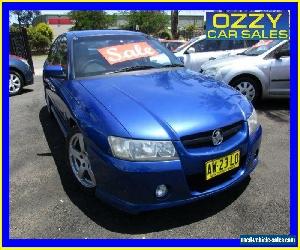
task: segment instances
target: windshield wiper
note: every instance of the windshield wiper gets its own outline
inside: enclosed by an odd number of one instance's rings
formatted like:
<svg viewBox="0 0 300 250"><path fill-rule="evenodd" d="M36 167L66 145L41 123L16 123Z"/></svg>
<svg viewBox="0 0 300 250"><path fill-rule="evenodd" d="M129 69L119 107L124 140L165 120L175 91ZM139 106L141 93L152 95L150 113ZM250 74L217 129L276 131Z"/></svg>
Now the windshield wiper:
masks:
<svg viewBox="0 0 300 250"><path fill-rule="evenodd" d="M167 64L169 65L164 65L160 68L174 67L184 67L184 65L182 64Z"/></svg>
<svg viewBox="0 0 300 250"><path fill-rule="evenodd" d="M138 70L144 70L149 69L156 68L156 67L148 65L143 65L138 66L126 67L110 72L105 73L108 74L123 72L126 72Z"/></svg>

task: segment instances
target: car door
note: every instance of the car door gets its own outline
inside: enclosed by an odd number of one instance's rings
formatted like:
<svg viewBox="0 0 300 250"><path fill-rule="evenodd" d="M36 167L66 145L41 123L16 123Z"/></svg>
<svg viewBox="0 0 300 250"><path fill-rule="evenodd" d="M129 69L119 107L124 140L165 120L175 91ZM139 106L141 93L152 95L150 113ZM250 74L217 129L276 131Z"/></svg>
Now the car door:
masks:
<svg viewBox="0 0 300 250"><path fill-rule="evenodd" d="M218 40L210 40L204 39L195 43L188 48L186 49L184 61L186 67L192 70L199 72L201 68L201 65L206 62L211 58L215 58L223 54L223 51L220 50L220 41ZM189 48L193 48L195 52L193 53L188 53Z"/></svg>
<svg viewBox="0 0 300 250"><path fill-rule="evenodd" d="M62 122L66 117L66 107L64 97L66 93L63 86L67 79L61 78L50 77L44 79L47 86L47 92L52 104L56 114ZM67 46L67 39L65 35L61 35L63 36L58 37L52 47L48 58L46 62L49 65L59 65L63 67L67 77L68 62L67 57L68 59Z"/></svg>
<svg viewBox="0 0 300 250"><path fill-rule="evenodd" d="M288 41L274 51L271 59L270 68L270 86L269 93L272 95L276 95L289 96L290 90L290 54L289 56L290 48L290 42ZM275 54L279 52L280 51L286 51L289 53L288 54L277 59L275 58Z"/></svg>

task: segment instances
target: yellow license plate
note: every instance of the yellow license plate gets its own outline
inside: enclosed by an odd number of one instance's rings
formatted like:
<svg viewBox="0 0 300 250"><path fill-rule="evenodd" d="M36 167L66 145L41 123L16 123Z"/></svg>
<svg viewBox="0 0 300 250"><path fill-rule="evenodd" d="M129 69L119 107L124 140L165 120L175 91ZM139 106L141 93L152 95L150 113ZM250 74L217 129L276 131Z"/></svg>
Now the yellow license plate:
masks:
<svg viewBox="0 0 300 250"><path fill-rule="evenodd" d="M222 174L231 170L235 168L239 167L240 161L240 151L238 150L230 154L220 158L207 161L205 164L206 176L206 180L208 180Z"/></svg>

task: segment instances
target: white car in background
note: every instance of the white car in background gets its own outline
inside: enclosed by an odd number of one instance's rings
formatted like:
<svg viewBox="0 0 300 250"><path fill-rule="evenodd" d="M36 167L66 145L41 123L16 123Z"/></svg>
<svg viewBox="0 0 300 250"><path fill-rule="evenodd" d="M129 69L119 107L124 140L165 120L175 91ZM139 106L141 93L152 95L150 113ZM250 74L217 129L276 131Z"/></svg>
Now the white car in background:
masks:
<svg viewBox="0 0 300 250"><path fill-rule="evenodd" d="M208 40L205 35L193 38L189 41L183 45L177 48L174 52L177 57L182 58L184 63L185 67L191 70L199 72L202 64L208 61L216 58L225 56L230 55L234 55L243 52L247 48L253 45L258 42L257 40L253 41L254 40Z"/></svg>
<svg viewBox="0 0 300 250"><path fill-rule="evenodd" d="M287 40L261 40L260 42L239 55L231 56L210 61L202 65L200 72L217 80L225 82L238 90L247 97L248 100L254 103L258 101L262 98L288 98L290 94L290 42Z"/></svg>

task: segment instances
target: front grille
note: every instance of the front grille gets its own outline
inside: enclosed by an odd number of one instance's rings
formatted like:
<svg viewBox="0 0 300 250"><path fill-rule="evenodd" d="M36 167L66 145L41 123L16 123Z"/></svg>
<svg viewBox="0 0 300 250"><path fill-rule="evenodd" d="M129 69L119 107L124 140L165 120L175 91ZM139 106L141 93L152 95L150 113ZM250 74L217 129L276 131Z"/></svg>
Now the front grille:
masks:
<svg viewBox="0 0 300 250"><path fill-rule="evenodd" d="M202 173L190 175L187 175L186 178L188 184L191 192L192 191L203 192L211 188L219 185L233 178L234 176L240 169L245 163L246 157L246 155L245 155L241 157L240 162L240 167L231 170L213 178L209 180L206 180L205 175L205 171Z"/></svg>
<svg viewBox="0 0 300 250"><path fill-rule="evenodd" d="M208 146L213 146L212 139L212 134L214 130L209 130L211 131L203 132L191 135L181 137L181 141L186 148L194 148ZM228 139L237 133L241 129L243 125L243 121L238 122L231 125L220 128L218 128L222 131L223 135L223 141L227 140Z"/></svg>

